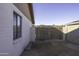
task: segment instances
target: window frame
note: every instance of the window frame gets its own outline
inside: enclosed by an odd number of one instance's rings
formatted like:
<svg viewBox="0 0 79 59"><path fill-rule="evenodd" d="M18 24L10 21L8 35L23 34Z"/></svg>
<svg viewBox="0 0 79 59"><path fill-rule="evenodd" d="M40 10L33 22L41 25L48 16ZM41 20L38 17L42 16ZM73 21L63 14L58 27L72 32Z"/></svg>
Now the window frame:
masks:
<svg viewBox="0 0 79 59"><path fill-rule="evenodd" d="M13 40L14 40L18 39L22 37L22 16L17 13L18 12L13 11ZM18 19L18 17L19 17L19 18ZM19 21L20 22L18 22L18 21ZM14 24L14 22L15 22L15 23ZM19 26L18 24L19 23Z"/></svg>

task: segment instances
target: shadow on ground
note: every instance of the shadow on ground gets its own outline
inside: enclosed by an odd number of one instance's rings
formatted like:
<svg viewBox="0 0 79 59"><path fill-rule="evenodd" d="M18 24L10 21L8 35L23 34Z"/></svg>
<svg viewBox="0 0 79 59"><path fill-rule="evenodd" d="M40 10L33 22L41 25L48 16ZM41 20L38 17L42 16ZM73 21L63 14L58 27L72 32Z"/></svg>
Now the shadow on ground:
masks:
<svg viewBox="0 0 79 59"><path fill-rule="evenodd" d="M76 51L67 47L65 44L67 43L63 41L49 41L49 42L35 43L32 45L31 49L28 50L26 49L23 51L22 56L78 56L79 55L79 51Z"/></svg>

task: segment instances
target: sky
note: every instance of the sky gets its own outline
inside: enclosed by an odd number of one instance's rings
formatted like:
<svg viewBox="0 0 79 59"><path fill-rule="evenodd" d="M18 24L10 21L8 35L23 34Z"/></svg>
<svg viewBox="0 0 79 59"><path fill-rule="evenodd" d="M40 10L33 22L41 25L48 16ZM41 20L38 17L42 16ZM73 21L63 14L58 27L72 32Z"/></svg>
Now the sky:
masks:
<svg viewBox="0 0 79 59"><path fill-rule="evenodd" d="M35 25L54 25L52 24L60 25L68 23L74 21L79 20L79 3L68 3L70 4L66 3L34 3L33 5L34 15L35 21Z"/></svg>

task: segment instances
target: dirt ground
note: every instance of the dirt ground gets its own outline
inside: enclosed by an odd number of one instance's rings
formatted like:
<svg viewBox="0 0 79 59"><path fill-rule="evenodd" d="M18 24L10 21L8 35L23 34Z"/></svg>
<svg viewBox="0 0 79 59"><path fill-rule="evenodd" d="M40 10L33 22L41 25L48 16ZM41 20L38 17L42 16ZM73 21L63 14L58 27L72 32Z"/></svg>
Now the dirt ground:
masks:
<svg viewBox="0 0 79 59"><path fill-rule="evenodd" d="M31 48L32 49L27 50L26 48L21 55L22 56L79 56L79 51L76 51L67 47L66 45L65 47L66 42L62 41L51 41L47 42L42 42L34 43Z"/></svg>

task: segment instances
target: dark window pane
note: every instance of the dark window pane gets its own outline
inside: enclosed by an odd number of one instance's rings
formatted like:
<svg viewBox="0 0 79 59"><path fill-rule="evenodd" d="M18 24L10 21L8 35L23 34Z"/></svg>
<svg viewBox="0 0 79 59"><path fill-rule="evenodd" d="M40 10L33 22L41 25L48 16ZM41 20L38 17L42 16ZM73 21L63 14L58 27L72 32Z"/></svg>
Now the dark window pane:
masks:
<svg viewBox="0 0 79 59"><path fill-rule="evenodd" d="M15 12L13 14L13 38L14 40L20 38L22 33L21 34L22 31L22 27L21 29L22 25L22 17L18 14Z"/></svg>

